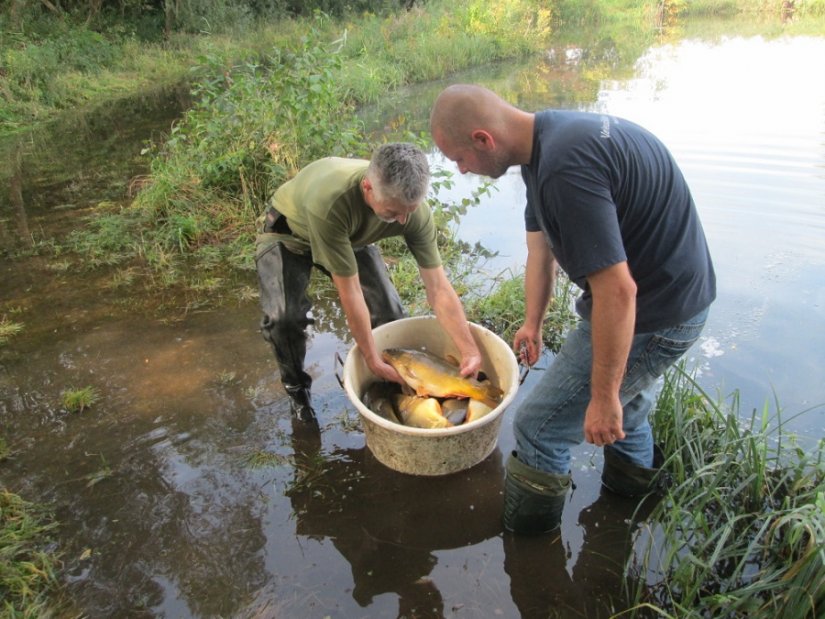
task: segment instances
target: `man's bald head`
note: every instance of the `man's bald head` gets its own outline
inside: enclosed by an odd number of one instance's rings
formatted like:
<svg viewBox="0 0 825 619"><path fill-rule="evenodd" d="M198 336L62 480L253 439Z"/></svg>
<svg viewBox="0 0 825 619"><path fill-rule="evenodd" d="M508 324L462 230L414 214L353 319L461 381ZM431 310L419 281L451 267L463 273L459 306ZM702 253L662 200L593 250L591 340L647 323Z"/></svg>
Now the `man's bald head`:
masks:
<svg viewBox="0 0 825 619"><path fill-rule="evenodd" d="M456 84L448 87L439 94L432 108L430 123L432 135L442 135L454 145L465 145L471 141L472 130L481 129L496 133L503 128L503 111L511 106L493 92L478 85L466 84Z"/></svg>
<svg viewBox="0 0 825 619"><path fill-rule="evenodd" d="M493 92L481 86L468 84L455 84L444 89L436 99L431 112L431 130L434 141L445 156L457 164L461 173L471 172L496 178L502 175L512 165L529 163L532 148L533 114L520 110L507 102Z"/></svg>

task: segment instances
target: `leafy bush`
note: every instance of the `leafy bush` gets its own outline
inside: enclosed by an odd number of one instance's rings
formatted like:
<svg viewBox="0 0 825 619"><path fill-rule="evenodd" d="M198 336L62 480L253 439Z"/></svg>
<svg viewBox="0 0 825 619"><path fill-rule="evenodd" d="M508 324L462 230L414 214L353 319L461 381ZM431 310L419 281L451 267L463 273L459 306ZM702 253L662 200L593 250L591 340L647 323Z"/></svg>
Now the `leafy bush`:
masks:
<svg viewBox="0 0 825 619"><path fill-rule="evenodd" d="M150 144L143 153L152 155L151 173L130 209L106 215L72 238L77 250L103 259L108 252L115 264L140 254L154 269L167 272L174 280L180 256L186 255L200 260L210 246L208 268L219 268L222 262L234 268L249 266L255 221L273 190L307 163L322 156L365 156L371 149L364 141L362 126L354 113L353 104L341 89L339 45L323 45L317 32L311 31L291 47L275 48L267 55L229 64L218 52L203 55L194 70L193 105L162 144Z"/></svg>
<svg viewBox="0 0 825 619"><path fill-rule="evenodd" d="M243 206L255 215L274 189L306 163L322 156L364 154L369 148L363 144L363 129L353 114L353 105L344 95L335 77L341 62L337 49L317 42L320 37L312 34L302 37L294 49L274 49L266 58L246 60L229 68L219 56L204 56L195 71L198 81L193 93L197 103L174 128L168 140L159 148L152 165L153 183L139 194L136 205L147 210L167 224L185 231L183 237L172 235L180 249L199 243L200 225L209 226L201 211L204 205L217 201L236 202L242 198Z"/></svg>

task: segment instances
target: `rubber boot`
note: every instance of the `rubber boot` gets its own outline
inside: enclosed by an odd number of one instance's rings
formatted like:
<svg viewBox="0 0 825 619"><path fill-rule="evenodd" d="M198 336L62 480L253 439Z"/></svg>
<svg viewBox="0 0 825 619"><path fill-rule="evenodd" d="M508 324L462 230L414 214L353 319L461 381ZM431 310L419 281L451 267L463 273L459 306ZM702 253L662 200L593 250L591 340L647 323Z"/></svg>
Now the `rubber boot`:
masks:
<svg viewBox="0 0 825 619"><path fill-rule="evenodd" d="M504 528L517 534L536 535L551 532L560 526L562 513L567 493L571 485L571 475L556 475L538 470L521 463L513 451L506 464L506 473L504 489Z"/></svg>
<svg viewBox="0 0 825 619"><path fill-rule="evenodd" d="M290 404L290 410L293 417L304 422L316 422L316 417L315 412L311 405L310 391L308 387L285 385Z"/></svg>
<svg viewBox="0 0 825 619"><path fill-rule="evenodd" d="M652 493L663 494L670 484L670 479L666 472L661 469L664 459L663 453L658 446L654 444L654 459L652 468L641 467L631 462L611 445L604 447L604 466L602 476L602 483L605 488L617 494L632 498L638 498Z"/></svg>

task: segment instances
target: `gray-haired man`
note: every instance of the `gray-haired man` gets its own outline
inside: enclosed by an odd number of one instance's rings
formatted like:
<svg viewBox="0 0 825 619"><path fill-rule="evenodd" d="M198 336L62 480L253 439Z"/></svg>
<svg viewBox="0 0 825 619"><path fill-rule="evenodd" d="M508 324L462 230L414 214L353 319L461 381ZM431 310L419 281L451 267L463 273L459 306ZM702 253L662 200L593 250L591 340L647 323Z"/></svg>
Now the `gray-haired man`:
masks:
<svg viewBox="0 0 825 619"><path fill-rule="evenodd" d="M461 302L444 272L436 242L436 230L431 211L424 202L429 186L429 169L425 154L411 143L389 143L377 148L370 161L329 157L312 162L275 192L257 243L256 262L263 310L262 333L273 349L294 416L307 422L316 419L310 400L311 377L304 370L307 317L311 304L305 293L313 265L332 278L353 337L371 371L381 380L402 381L395 370L383 361L372 337L372 328L406 316L399 296L390 281L384 261L374 242L386 237L403 236L419 267L430 306L462 355L461 372L465 375L476 375L481 365L481 355L471 335Z"/></svg>

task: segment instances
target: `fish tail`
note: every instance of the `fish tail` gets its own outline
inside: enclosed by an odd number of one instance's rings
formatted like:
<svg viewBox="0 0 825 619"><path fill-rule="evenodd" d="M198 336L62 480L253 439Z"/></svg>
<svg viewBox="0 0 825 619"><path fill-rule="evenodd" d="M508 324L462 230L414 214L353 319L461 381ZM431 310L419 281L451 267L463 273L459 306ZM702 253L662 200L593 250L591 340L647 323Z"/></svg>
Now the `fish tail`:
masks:
<svg viewBox="0 0 825 619"><path fill-rule="evenodd" d="M492 408L496 408L500 404L504 392L499 388L492 385L488 385L482 398L480 399L483 403Z"/></svg>

